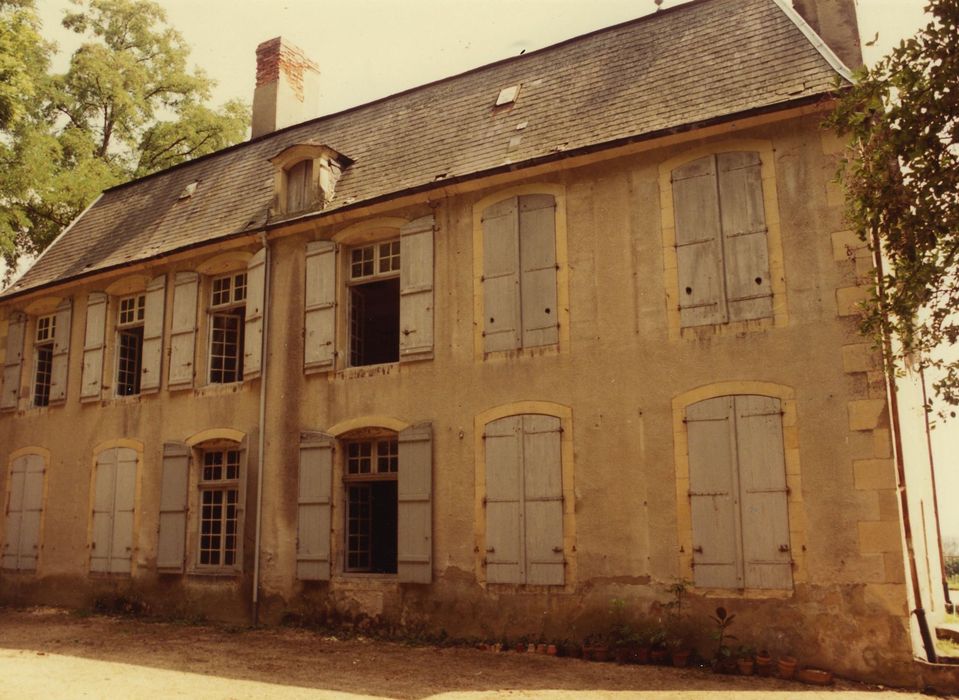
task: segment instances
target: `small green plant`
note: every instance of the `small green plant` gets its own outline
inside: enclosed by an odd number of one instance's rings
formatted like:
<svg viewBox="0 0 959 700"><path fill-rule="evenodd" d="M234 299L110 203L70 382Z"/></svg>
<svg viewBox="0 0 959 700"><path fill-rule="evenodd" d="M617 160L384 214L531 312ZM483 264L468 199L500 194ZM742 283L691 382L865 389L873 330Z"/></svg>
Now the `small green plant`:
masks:
<svg viewBox="0 0 959 700"><path fill-rule="evenodd" d="M715 657L717 661L721 661L730 658L732 654L731 649L725 644L729 640L737 639L728 632L728 628L732 625L735 619L735 614L729 614L724 607L721 606L716 608L714 615L710 616L716 627L712 637L717 641L717 647Z"/></svg>
<svg viewBox="0 0 959 700"><path fill-rule="evenodd" d="M755 648L749 645L740 645L736 651L736 657L742 659L753 659L755 655Z"/></svg>

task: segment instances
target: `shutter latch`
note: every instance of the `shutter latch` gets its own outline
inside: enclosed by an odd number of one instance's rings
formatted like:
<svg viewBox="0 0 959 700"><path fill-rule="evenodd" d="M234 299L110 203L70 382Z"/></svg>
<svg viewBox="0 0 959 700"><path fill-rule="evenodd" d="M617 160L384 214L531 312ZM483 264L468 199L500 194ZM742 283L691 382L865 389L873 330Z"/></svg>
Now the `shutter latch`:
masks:
<svg viewBox="0 0 959 700"><path fill-rule="evenodd" d="M486 549L487 553L494 553L495 551L495 547L489 547Z"/></svg>
<svg viewBox="0 0 959 700"><path fill-rule="evenodd" d="M784 552L782 553L788 552L790 548L788 544L783 544L779 546L779 552Z"/></svg>
<svg viewBox="0 0 959 700"><path fill-rule="evenodd" d="M693 547L693 552L702 554L703 550L702 546L698 546L700 545Z"/></svg>

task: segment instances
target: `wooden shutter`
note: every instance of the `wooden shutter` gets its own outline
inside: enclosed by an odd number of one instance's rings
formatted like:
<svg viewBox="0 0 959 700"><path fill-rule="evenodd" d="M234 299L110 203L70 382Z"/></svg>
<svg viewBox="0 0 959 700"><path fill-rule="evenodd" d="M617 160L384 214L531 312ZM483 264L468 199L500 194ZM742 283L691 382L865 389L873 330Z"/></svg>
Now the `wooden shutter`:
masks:
<svg viewBox="0 0 959 700"><path fill-rule="evenodd" d="M111 547L113 543L114 519L114 496L116 484L117 468L116 450L108 449L98 455L95 470L95 479L90 569L94 572L110 572L111 554Z"/></svg>
<svg viewBox="0 0 959 700"><path fill-rule="evenodd" d="M509 416L486 424L484 432L485 452L486 500L486 575L488 583L521 583L526 580L524 554L525 546L523 531L522 416Z"/></svg>
<svg viewBox="0 0 959 700"><path fill-rule="evenodd" d="M298 162L287 170L287 190L286 213L294 213L307 209L311 203L312 197L310 196L312 176L312 169L313 163L312 158Z"/></svg>
<svg viewBox="0 0 959 700"><path fill-rule="evenodd" d="M165 289L166 275L161 275L151 280L147 285L145 295L144 326L142 353L141 380L140 388L141 394L159 391L161 381L162 351L162 342L164 327L165 305Z"/></svg>
<svg viewBox="0 0 959 700"><path fill-rule="evenodd" d="M398 439L398 473L397 477L398 511L398 579L405 582L430 583L432 575L432 518L431 495L432 471L432 435L430 423L421 423L400 431Z"/></svg>
<svg viewBox="0 0 959 700"><path fill-rule="evenodd" d="M255 253L248 263L247 274L246 306L245 315L243 379L251 379L259 376L261 371L263 336L263 320L266 295L265 284L266 260L266 248L264 247Z"/></svg>
<svg viewBox="0 0 959 700"><path fill-rule="evenodd" d="M55 313L55 332L51 370L50 403L62 403L66 397L68 377L69 351L71 331L72 300L66 299L59 304Z"/></svg>
<svg viewBox="0 0 959 700"><path fill-rule="evenodd" d="M108 296L101 292L93 292L88 295L86 311L80 401L90 401L97 400L101 397L106 325L107 302Z"/></svg>
<svg viewBox="0 0 959 700"><path fill-rule="evenodd" d="M39 546L39 534L43 494L44 460L40 455L24 455L14 461L11 467L9 493L6 511L3 548L0 564L4 569L32 571L36 569Z"/></svg>
<svg viewBox="0 0 959 700"><path fill-rule="evenodd" d="M433 280L434 276L434 218L430 215L411 222L403 226L400 232L401 260L400 283L400 360L412 360L432 357L433 350L434 298Z"/></svg>
<svg viewBox="0 0 959 700"><path fill-rule="evenodd" d="M195 345L199 280L197 272L177 272L174 281L173 313L171 335L171 354L169 371L168 386L171 390L193 387L194 377Z"/></svg>
<svg viewBox="0 0 959 700"><path fill-rule="evenodd" d="M114 494L113 527L109 571L116 573L130 573L133 547L135 498L136 486L137 452L128 448L116 448L116 470Z"/></svg>
<svg viewBox="0 0 959 700"><path fill-rule="evenodd" d="M163 451L156 569L161 572L180 572L184 571L185 553L186 522L188 505L188 488L190 449L187 445L179 443L164 443Z"/></svg>
<svg viewBox="0 0 959 700"><path fill-rule="evenodd" d="M772 317L772 291L769 272L767 229L765 220L760 157L756 152L734 152L718 154L718 181L722 222L726 293L729 321Z"/></svg>
<svg viewBox="0 0 959 700"><path fill-rule="evenodd" d="M20 567L21 535L23 516L23 502L26 472L26 457L21 457L13 462L10 474L9 491L5 520L2 568L6 569L15 570Z"/></svg>
<svg viewBox="0 0 959 700"><path fill-rule="evenodd" d="M483 237L483 304L484 352L490 352L519 348L521 341L518 198L512 197L490 206L482 213Z"/></svg>
<svg viewBox="0 0 959 700"><path fill-rule="evenodd" d="M302 433L299 450L297 560L297 578L301 580L330 580L330 568L332 465L333 438L321 433Z"/></svg>
<svg viewBox="0 0 959 700"><path fill-rule="evenodd" d="M17 408L19 398L23 350L26 327L26 316L19 312L13 312L8 322L6 344L6 351L4 364L2 394L0 394L0 410L8 410Z"/></svg>
<svg viewBox="0 0 959 700"><path fill-rule="evenodd" d="M557 283L557 269L555 231L555 198L550 195L526 195L519 198L519 229L521 274L520 293L521 297L522 347L529 347L556 344L558 340Z"/></svg>
<svg viewBox="0 0 959 700"><path fill-rule="evenodd" d="M777 398L747 395L735 397L737 446L739 468L740 502L744 575L745 587L750 588L788 589L792 587L792 578L782 424L781 404Z"/></svg>
<svg viewBox="0 0 959 700"><path fill-rule="evenodd" d="M540 585L563 585L564 579L563 499L561 457L561 427L559 418L545 415L524 415L522 419L523 435L523 484L525 517L526 583Z"/></svg>
<svg viewBox="0 0 959 700"><path fill-rule="evenodd" d="M690 486L689 492L692 522L694 580L696 587L715 588L743 588L741 575L736 494L738 489L735 481L736 459L733 397L718 397L691 405L686 409Z"/></svg>
<svg viewBox="0 0 959 700"><path fill-rule="evenodd" d="M728 318L725 302L721 240L720 213L716 179L716 158L711 155L680 166L672 172L672 190L675 222L678 275L678 298L681 326L686 327L726 322Z"/></svg>
<svg viewBox="0 0 959 700"><path fill-rule="evenodd" d="M333 369L335 356L336 256L336 245L331 241L315 241L307 244L306 255L306 273L304 336L304 366L306 370L323 371Z"/></svg>

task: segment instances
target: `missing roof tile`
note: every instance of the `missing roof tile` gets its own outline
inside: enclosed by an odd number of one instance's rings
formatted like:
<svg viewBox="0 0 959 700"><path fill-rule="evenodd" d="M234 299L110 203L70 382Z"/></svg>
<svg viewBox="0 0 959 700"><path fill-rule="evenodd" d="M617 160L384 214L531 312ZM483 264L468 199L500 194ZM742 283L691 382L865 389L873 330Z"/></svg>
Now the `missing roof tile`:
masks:
<svg viewBox="0 0 959 700"><path fill-rule="evenodd" d="M194 181L186 186L181 192L178 199L182 200L190 198L196 191L198 185L198 181Z"/></svg>

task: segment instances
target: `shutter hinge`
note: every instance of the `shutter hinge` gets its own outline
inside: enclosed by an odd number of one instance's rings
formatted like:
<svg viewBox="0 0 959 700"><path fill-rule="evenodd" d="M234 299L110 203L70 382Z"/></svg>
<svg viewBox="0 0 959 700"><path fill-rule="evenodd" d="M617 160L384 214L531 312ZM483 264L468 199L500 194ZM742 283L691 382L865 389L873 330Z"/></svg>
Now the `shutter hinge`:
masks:
<svg viewBox="0 0 959 700"><path fill-rule="evenodd" d="M482 503L484 507L486 506L488 501L486 496L484 496L482 500Z"/></svg>

